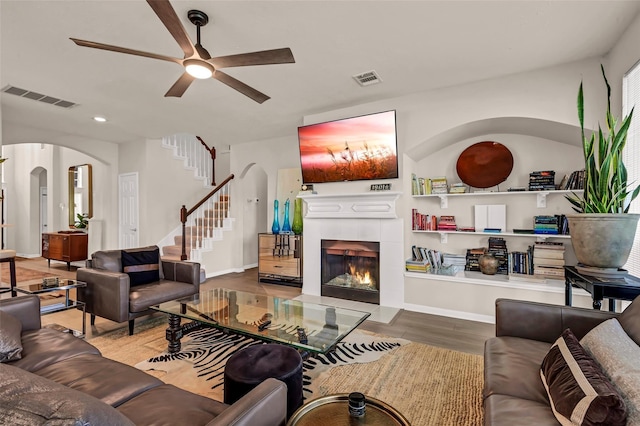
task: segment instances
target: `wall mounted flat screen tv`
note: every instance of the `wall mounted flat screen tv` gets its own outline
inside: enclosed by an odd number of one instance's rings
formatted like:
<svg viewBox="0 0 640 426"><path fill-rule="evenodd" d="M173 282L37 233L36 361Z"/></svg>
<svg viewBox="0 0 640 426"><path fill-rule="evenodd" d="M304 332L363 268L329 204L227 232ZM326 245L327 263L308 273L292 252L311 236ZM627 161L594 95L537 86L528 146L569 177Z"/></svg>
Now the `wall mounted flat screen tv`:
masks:
<svg viewBox="0 0 640 426"><path fill-rule="evenodd" d="M303 182L307 184L333 182L398 178L396 119L395 111L382 112L298 127L300 156Z"/></svg>

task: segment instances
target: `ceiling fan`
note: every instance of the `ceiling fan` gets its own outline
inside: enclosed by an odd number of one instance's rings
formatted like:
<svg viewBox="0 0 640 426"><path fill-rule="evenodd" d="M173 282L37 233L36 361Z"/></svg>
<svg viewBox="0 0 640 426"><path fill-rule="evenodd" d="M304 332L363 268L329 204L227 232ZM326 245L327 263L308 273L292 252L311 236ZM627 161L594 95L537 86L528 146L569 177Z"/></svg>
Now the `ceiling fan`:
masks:
<svg viewBox="0 0 640 426"><path fill-rule="evenodd" d="M270 98L266 95L225 73L219 70L225 68L243 66L294 63L295 61L290 48L284 48L217 57L212 58L209 53L200 43L200 28L208 23L208 17L203 11L193 10L188 11L188 19L197 27L197 40L195 44L191 41L175 11L168 0L146 0L184 52L183 59L95 42L70 38L77 45L173 62L177 63L184 67L185 71L167 92L164 97L181 97L190 85L194 79L214 78L261 104Z"/></svg>

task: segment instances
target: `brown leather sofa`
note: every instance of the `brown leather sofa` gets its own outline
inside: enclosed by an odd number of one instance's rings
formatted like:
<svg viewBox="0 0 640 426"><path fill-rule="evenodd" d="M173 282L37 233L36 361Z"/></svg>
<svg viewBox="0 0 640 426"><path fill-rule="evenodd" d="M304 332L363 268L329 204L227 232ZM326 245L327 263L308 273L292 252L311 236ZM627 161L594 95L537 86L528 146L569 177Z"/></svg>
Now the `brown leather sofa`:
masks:
<svg viewBox="0 0 640 426"><path fill-rule="evenodd" d="M0 337L5 339L12 322L21 328L21 359L0 363L0 424L83 424L116 426L123 425L231 425L272 426L285 424L287 395L284 383L275 379L266 380L234 404L229 405L179 389L130 366L102 357L98 349L83 340L53 329L41 328L40 315L40 302L37 296L30 295L0 300L0 315L11 314L10 322L5 315Z"/></svg>
<svg viewBox="0 0 640 426"><path fill-rule="evenodd" d="M159 259L159 250L157 246L150 246L125 250L133 254L141 254L157 252L156 260L157 266L157 280L137 285L133 285L132 279L123 267L122 256L122 250L108 250L98 251L92 254L85 267L77 269L77 280L86 282L88 286L78 289L78 300L86 303L86 312L91 315L91 325L95 325L95 317L99 316L117 322L129 321L129 335L133 334L135 318L152 313L150 306L199 293L200 277L200 264L195 262L186 262Z"/></svg>
<svg viewBox="0 0 640 426"><path fill-rule="evenodd" d="M640 344L640 296L620 314L603 311L505 299L497 299L496 304L496 337L486 340L484 352L484 383L483 400L485 425L556 425L560 424L552 412L548 396L541 379L540 370L542 362L552 345L566 329L570 328L578 339L582 339L589 331L606 320L615 317L624 331L636 344Z"/></svg>

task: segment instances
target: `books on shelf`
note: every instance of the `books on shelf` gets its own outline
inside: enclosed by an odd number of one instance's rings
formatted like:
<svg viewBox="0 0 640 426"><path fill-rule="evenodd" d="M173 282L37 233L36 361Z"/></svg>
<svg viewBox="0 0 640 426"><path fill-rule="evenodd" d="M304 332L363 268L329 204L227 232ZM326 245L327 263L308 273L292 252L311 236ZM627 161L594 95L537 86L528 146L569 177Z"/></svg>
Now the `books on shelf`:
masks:
<svg viewBox="0 0 640 426"><path fill-rule="evenodd" d="M433 269L438 269L442 267L443 263L442 253L436 250L413 245L412 248L412 258L405 261L405 268L408 270L418 270L424 269L423 273Z"/></svg>
<svg viewBox="0 0 640 426"><path fill-rule="evenodd" d="M556 190L555 181L555 171L551 170L546 170L544 171L534 171L529 174L529 185L528 189L531 191L552 190Z"/></svg>
<svg viewBox="0 0 640 426"><path fill-rule="evenodd" d="M431 268L430 263L426 260L419 260L407 259L405 262L405 270L413 272L428 272Z"/></svg>
<svg viewBox="0 0 640 426"><path fill-rule="evenodd" d="M461 182L457 183L454 183L450 185L449 189L449 193L454 194L461 193L465 193L467 192L467 188L465 184Z"/></svg>
<svg viewBox="0 0 640 426"><path fill-rule="evenodd" d="M448 193L448 187L446 177L438 177L430 179L431 185L431 193L434 194L444 194Z"/></svg>
<svg viewBox="0 0 640 426"><path fill-rule="evenodd" d="M458 229L458 231L467 232L476 232L476 231L475 227L471 226L459 226Z"/></svg>
<svg viewBox="0 0 640 426"><path fill-rule="evenodd" d="M568 221L565 215L541 215L537 216L534 216L534 234L549 234L554 235L561 234L565 235L569 233Z"/></svg>
<svg viewBox="0 0 640 426"><path fill-rule="evenodd" d="M419 177L414 173L412 173L412 195L446 194L449 192L447 181L446 177L441 177L429 178ZM457 183L452 185L454 189L453 193L462 193L466 192L466 187L462 184Z"/></svg>
<svg viewBox="0 0 640 426"><path fill-rule="evenodd" d="M565 263L564 256L565 248L563 243L546 241L544 242L536 242L534 246L533 257L533 262L534 266L533 273L537 275L559 279L564 278L564 267Z"/></svg>
<svg viewBox="0 0 640 426"><path fill-rule="evenodd" d="M479 257L487 252L485 247L467 249L466 254L466 258L465 271L475 271L480 272L479 263Z"/></svg>
<svg viewBox="0 0 640 426"><path fill-rule="evenodd" d="M573 171L569 176L566 182L559 188L566 190L579 190L584 189L585 170Z"/></svg>
<svg viewBox="0 0 640 426"><path fill-rule="evenodd" d="M508 269L510 275L514 274L529 275L533 275L533 246L529 246L527 251L516 251L509 253L509 262Z"/></svg>
<svg viewBox="0 0 640 426"><path fill-rule="evenodd" d="M492 254L498 261L498 267L497 274L508 274L508 252L506 242L504 238L496 237L490 237L488 247L488 253Z"/></svg>
<svg viewBox="0 0 640 426"><path fill-rule="evenodd" d="M451 265L460 266L464 267L466 264L466 256L462 254L443 253L442 255L443 265Z"/></svg>
<svg viewBox="0 0 640 426"><path fill-rule="evenodd" d="M412 230L423 230L421 231L430 230L437 230L437 218L435 215L423 214L419 212L415 207L412 211Z"/></svg>
<svg viewBox="0 0 640 426"><path fill-rule="evenodd" d="M456 231L457 227L455 221L455 217L451 215L443 215L438 219L437 224L437 230L448 231Z"/></svg>

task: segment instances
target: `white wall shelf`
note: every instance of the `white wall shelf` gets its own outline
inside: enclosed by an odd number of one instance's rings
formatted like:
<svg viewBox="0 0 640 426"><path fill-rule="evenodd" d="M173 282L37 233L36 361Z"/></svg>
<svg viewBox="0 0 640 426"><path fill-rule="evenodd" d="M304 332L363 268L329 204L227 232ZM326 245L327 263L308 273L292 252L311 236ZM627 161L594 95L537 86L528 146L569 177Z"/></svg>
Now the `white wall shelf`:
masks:
<svg viewBox="0 0 640 426"><path fill-rule="evenodd" d="M413 198L440 198L440 207L444 209L448 208L448 199L451 197L455 198L458 197L495 196L497 195L502 196L509 196L536 195L536 208L546 208L546 198L550 195L568 195L574 193L580 193L584 190L555 190L553 191L518 191L484 192L457 193L416 195L412 195Z"/></svg>
<svg viewBox="0 0 640 426"><path fill-rule="evenodd" d="M448 234L469 235L498 236L521 237L535 238L539 241L545 241L550 238L565 239L571 239L570 235L554 234L532 234L524 233L502 232L498 233L490 232L453 231L423 230L412 230L413 233L418 233L439 234L441 239L441 243L448 243Z"/></svg>

